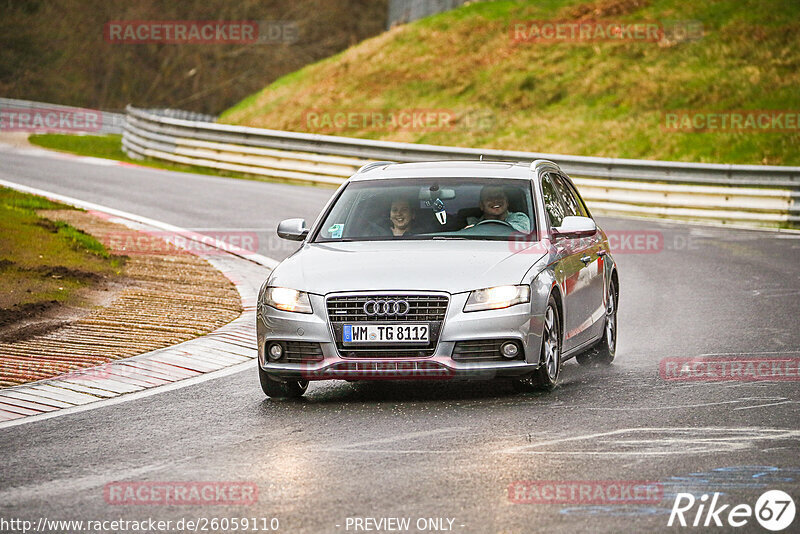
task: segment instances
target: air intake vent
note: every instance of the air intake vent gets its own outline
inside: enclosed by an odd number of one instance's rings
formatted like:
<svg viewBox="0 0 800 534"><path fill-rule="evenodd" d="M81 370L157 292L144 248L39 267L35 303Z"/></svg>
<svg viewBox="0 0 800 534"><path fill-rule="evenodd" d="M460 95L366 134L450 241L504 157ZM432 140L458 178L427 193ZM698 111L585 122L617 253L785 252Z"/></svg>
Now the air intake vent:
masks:
<svg viewBox="0 0 800 534"><path fill-rule="evenodd" d="M323 356L320 343L293 341L288 341L283 343L285 349L285 353L281 361L293 363L312 361L323 361Z"/></svg>
<svg viewBox="0 0 800 534"><path fill-rule="evenodd" d="M481 340L459 341L454 346L452 358L457 361L477 361L504 360L500 350L501 345L507 341L512 340L500 339L495 340Z"/></svg>

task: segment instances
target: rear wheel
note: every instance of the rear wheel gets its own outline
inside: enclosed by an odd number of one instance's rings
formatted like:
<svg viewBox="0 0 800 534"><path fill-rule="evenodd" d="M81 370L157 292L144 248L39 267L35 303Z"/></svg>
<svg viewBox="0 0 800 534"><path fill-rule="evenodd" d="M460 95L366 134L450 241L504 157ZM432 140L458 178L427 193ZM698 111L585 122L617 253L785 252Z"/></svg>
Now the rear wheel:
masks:
<svg viewBox="0 0 800 534"><path fill-rule="evenodd" d="M525 378L517 379L512 384L517 391L526 392L541 390L551 390L556 386L561 368L561 346L560 319L557 306L554 298L551 294L544 318L544 325L540 355L540 367Z"/></svg>
<svg viewBox="0 0 800 534"><path fill-rule="evenodd" d="M584 365L609 365L614 361L617 341L617 317L618 295L615 282L612 281L609 288L609 299L606 310L604 334L599 344L585 352L577 355L576 359L579 364Z"/></svg>
<svg viewBox="0 0 800 534"><path fill-rule="evenodd" d="M263 391L268 397L277 399L286 398L299 398L304 394L308 387L309 382L306 380L282 380L271 376L259 366L259 373L260 383Z"/></svg>

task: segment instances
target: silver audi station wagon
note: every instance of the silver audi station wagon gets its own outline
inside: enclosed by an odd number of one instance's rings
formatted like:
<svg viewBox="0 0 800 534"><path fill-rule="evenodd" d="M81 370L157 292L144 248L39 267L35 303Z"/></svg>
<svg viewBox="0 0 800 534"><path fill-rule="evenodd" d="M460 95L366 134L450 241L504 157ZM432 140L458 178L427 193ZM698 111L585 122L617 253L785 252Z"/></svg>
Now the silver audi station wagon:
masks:
<svg viewBox="0 0 800 534"><path fill-rule="evenodd" d="M571 180L554 163L542 160L527 164L496 162L441 162L398 164L378 162L367 164L341 186L309 229L303 219L287 219L278 226L279 237L303 242L298 251L278 265L259 291L257 327L260 382L266 395L277 398L302 396L311 380L510 378L518 390L549 389L557 385L562 362L576 355L580 364L610 364L615 356L617 334L618 274L605 233L598 227Z"/></svg>

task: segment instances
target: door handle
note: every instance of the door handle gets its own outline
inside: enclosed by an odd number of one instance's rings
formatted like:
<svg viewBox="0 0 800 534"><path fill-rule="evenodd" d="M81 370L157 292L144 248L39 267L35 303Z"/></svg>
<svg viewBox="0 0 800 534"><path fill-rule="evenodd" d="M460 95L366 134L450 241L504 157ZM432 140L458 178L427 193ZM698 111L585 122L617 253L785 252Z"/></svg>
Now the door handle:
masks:
<svg viewBox="0 0 800 534"><path fill-rule="evenodd" d="M588 265L591 261L591 256L588 255L581 258L579 259L586 265Z"/></svg>

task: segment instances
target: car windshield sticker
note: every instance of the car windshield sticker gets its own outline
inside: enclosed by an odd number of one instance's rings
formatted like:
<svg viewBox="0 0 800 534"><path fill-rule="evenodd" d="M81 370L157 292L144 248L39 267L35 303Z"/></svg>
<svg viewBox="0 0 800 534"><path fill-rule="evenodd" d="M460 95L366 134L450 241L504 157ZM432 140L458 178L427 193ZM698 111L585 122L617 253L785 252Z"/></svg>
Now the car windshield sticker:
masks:
<svg viewBox="0 0 800 534"><path fill-rule="evenodd" d="M328 230L330 237L334 239L338 239L342 237L343 230L344 226L343 224L333 224Z"/></svg>

